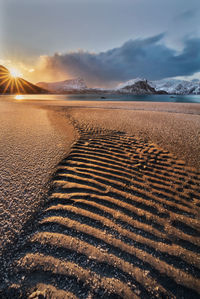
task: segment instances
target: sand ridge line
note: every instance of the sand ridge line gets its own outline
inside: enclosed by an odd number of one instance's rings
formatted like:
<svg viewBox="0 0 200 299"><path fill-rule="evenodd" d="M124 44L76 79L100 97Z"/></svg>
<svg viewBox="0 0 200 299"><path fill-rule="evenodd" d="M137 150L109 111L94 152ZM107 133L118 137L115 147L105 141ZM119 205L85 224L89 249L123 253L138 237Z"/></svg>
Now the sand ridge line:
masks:
<svg viewBox="0 0 200 299"><path fill-rule="evenodd" d="M92 197L92 202L103 202L103 205L109 205L111 202L117 209L122 208L126 210L129 216L131 211L135 215L144 216L148 219L152 221L151 225L157 225L157 228L162 227L161 231L163 231L165 226L172 220L176 219L182 221L183 221L183 217L182 215L176 214L172 211L168 211L171 212L167 214L163 212L165 207L159 212L156 207L154 209L154 203L151 204L147 201L147 205L140 200L140 198L135 199L135 195L130 198L130 196L126 197L124 195L124 191L121 191L121 195L117 193L113 192L109 189L105 194L101 192L93 186L94 187L82 186L81 184L68 182L66 188L66 182L60 181L56 181L57 185L63 189L59 192L54 194L55 197L60 198L71 198L72 194L80 195L81 192L86 198L88 200ZM188 215L186 214L184 221L190 226L190 231L194 232L194 242L198 242L196 243L199 244L199 239L195 235L198 235L198 233L195 229L195 225L199 223L197 220L192 218L188 220ZM87 195L89 192L89 198ZM170 221L170 216L171 214L171 219ZM167 230L170 228L168 226Z"/></svg>
<svg viewBox="0 0 200 299"><path fill-rule="evenodd" d="M109 184L117 192L118 190L121 191L122 187L127 190L125 191L132 194L137 193L136 199L139 199L139 191L143 200L148 206L149 202L149 198L146 202L144 198L145 194L147 196L150 190L148 187L144 188L142 183L145 183L143 182L135 184L133 179L129 181L121 180L121 184L114 178L106 179L99 175L93 173L92 176L87 175L83 174L76 170L73 174L72 170L71 173L62 173L57 176L58 180L64 184L64 179L68 182L76 180L80 182L89 179L93 184L98 183L98 185L103 187ZM168 206L176 207L181 212L186 214L189 213L189 215L198 213L199 208L194 207L191 203L187 204L186 200L181 201L178 195L178 191L173 193L173 198L169 191L170 195L165 191L159 189L159 192L156 187L151 184L148 185L153 187L151 189L155 189L151 195L151 200L155 202L155 206L159 211L161 205L163 211L163 204L166 204L168 208ZM160 195L161 198L156 197L156 195Z"/></svg>
<svg viewBox="0 0 200 299"><path fill-rule="evenodd" d="M98 236L98 238L104 241L108 244L120 249L121 251L135 256L145 263L150 264L154 269L158 270L162 274L163 271L167 276L174 278L177 283L182 283L188 287L196 289L200 292L199 279L195 279L194 277L183 271L172 266L167 262L166 263L160 259L158 259L154 254L153 256L147 252L129 244L115 238L111 235L101 231L89 226L82 223L81 226L78 221L70 220L63 217L49 217L42 222L44 223L48 222L53 223L57 223L66 226L71 227L77 231L84 232L94 237ZM151 284L151 288L155 288L155 282L153 285L152 281L148 283ZM131 273L133 276L137 274L132 270L133 273ZM144 276L143 275L142 280L145 284ZM161 287L157 281L157 286ZM149 275L151 278L151 273ZM123 256L122 259L123 261ZM164 272L163 270L164 267Z"/></svg>
<svg viewBox="0 0 200 299"><path fill-rule="evenodd" d="M91 206L100 208L101 206L102 211L107 211L113 213L109 211L114 210L114 218L120 219L124 221L128 224L132 224L133 226L140 227L140 229L142 224L142 229L151 232L156 229L155 235L163 238L169 240L174 239L175 236L180 238L180 240L186 240L190 242L191 234L187 234L186 232L180 232L177 228L172 226L168 221L163 221L164 226L160 224L159 219L158 220L150 214L146 212L142 211L139 214L140 210L136 208L134 209L126 203L121 202L111 197L101 197L97 195L93 196L94 195L87 195L87 192L83 193L81 189L78 189L76 195L73 195L74 189L72 189L69 196L57 194L57 193L54 194L54 198L61 199L66 199L66 203L63 200L63 204L66 204L68 199L72 200L76 203L87 203ZM194 236L193 239L194 244L199 245L199 240L198 236ZM134 217L138 214L140 223L131 217L138 218ZM107 208L113 206L117 208L117 210L112 209ZM199 252L200 247L198 247L197 252ZM145 226L143 226L143 223L148 224ZM127 211L129 212L127 216ZM56 202L59 204L59 201ZM132 217L129 216L132 214ZM119 208L123 208L122 210ZM100 205L97 204L100 203ZM115 212L118 211L118 213Z"/></svg>
<svg viewBox="0 0 200 299"><path fill-rule="evenodd" d="M69 206L61 205L57 204L59 205L48 207L47 211L61 210L61 209L73 212L74 213L78 216L80 215L83 216L89 217L91 220L100 221L104 227L104 229L110 228L113 229L119 233L119 236L125 236L129 238L133 241L139 242L145 244L146 244L154 248L158 251L164 252L169 254L174 255L179 257L181 255L182 259L184 259L190 263L199 267L200 269L200 255L198 260L197 261L197 256L193 253L189 252L183 248L177 245L172 246L161 241L162 239L158 241L157 242L144 236L137 233L132 232L128 230L111 220L106 218L106 217L100 215L81 208L80 206Z"/></svg>
<svg viewBox="0 0 200 299"><path fill-rule="evenodd" d="M97 275L89 270L84 269L71 262L67 262L48 256L41 254L30 254L25 256L20 262L20 267L25 268L29 270L33 269L38 266L46 271L50 270L51 272L55 273L59 273L63 274L67 276L75 276L79 279L90 285L91 289L94 289L102 287L112 292L117 293L122 296L125 296L125 298L138 298L138 296L132 292L130 288L123 284L119 281L113 278L112 279L106 278L101 278Z"/></svg>
<svg viewBox="0 0 200 299"><path fill-rule="evenodd" d="M38 283L37 285L37 289L41 290L39 291L34 291L34 288L31 294L28 298L29 299L34 299L39 297L43 298L47 298L66 299L77 299L79 298L72 293L72 292L60 290L61 289L56 288L49 284Z"/></svg>

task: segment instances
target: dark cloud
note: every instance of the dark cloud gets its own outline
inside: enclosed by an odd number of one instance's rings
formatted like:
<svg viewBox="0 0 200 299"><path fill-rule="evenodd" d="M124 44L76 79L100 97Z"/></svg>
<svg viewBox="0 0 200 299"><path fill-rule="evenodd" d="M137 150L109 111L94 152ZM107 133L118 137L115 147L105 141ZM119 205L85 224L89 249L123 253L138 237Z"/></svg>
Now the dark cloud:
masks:
<svg viewBox="0 0 200 299"><path fill-rule="evenodd" d="M191 10L186 10L184 11L180 14L178 16L179 19L185 19L183 20L187 19L185 20L192 18L196 15L196 11L194 10L189 9Z"/></svg>
<svg viewBox="0 0 200 299"><path fill-rule="evenodd" d="M192 75L196 72L200 71L200 38L188 39L184 41L184 48L182 52L178 53L174 50L166 46L162 40L163 34L149 38L132 40L131 40L122 45L121 47L112 49L108 51L99 53L99 54L82 51L66 53L67 54L56 54L53 56L45 56L44 58L43 71L47 71L53 75L55 79L56 74L62 74L63 79L65 75L69 77L83 77L90 86L98 85L99 86L108 86L124 80L128 80L132 78L140 76L152 80L162 79L167 77L184 76Z"/></svg>

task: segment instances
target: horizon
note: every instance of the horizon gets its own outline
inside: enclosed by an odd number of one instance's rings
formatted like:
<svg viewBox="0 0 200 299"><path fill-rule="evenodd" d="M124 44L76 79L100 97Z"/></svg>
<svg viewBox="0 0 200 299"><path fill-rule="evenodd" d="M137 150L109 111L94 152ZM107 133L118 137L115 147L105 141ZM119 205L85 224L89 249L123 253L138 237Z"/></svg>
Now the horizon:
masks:
<svg viewBox="0 0 200 299"><path fill-rule="evenodd" d="M62 81L79 77L84 79L89 87L101 87L110 88L137 77L145 78L149 81L171 78L186 80L200 79L200 29L198 22L200 15L200 2L196 0L188 2L184 0L170 1L163 3L158 0L153 0L150 4L147 0L103 1L79 0L73 1L69 0L65 1L30 0L27 4L26 0L2 0L1 5L1 35L0 64L18 71L23 78L34 83Z"/></svg>
<svg viewBox="0 0 200 299"><path fill-rule="evenodd" d="M173 81L178 83L179 82L198 82L200 85L200 79L196 78L188 78L190 79L184 78L165 78L158 80L148 80L145 78L138 77L130 79L125 81L119 82L116 85L109 88L104 87L94 86L91 87L87 85L84 79L85 78L77 77L72 77L74 78L63 79L65 80L53 81L39 81L35 83L37 87L37 85L42 87L42 84L51 84L62 83L67 82L80 80L84 84L86 85L86 89L90 89L91 88L96 89L109 90L121 88L127 85L127 86L130 85L134 84L138 81L146 81L150 86L154 87L155 86L151 84L162 82L163 83ZM23 76L17 69L13 68L7 68L9 74L5 77L3 73L1 78L6 77L5 78L5 81L8 81L24 79ZM0 69L1 67L5 68L6 67L0 64ZM29 82L27 81L27 83L31 83ZM48 91L48 88L44 88L47 89Z"/></svg>

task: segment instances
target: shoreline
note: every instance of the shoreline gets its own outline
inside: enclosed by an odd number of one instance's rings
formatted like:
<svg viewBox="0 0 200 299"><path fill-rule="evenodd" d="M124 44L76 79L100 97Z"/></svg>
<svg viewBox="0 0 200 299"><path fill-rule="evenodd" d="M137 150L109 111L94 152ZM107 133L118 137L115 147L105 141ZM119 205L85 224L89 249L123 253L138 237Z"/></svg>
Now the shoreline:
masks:
<svg viewBox="0 0 200 299"><path fill-rule="evenodd" d="M195 167L200 170L200 113L200 104L178 103L137 102L133 102L129 103L125 102L114 102L66 101L50 102L44 101L35 103L34 101L27 101L27 103L42 107L48 107L51 109L55 109L55 105L59 111L70 113L81 124L87 124L96 127L116 129L141 138L146 139L153 143L158 144L161 148L166 149L176 155L178 159L185 160L188 166Z"/></svg>

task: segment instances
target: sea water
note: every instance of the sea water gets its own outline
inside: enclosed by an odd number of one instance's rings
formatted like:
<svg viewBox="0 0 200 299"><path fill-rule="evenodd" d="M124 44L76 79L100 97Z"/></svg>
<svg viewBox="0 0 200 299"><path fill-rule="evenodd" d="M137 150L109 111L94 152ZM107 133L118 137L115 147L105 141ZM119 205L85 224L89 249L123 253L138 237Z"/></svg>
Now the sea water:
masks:
<svg viewBox="0 0 200 299"><path fill-rule="evenodd" d="M19 96L13 95L4 95L0 96L2 98L6 100L7 97L7 99L24 100L51 100L55 101L59 100L63 101L116 101L129 102L133 101L148 102L161 102L184 103L200 103L200 95L132 95L118 94L120 95L112 94L66 94L62 95L58 94L47 94L43 95L42 94L38 95L17 95Z"/></svg>

